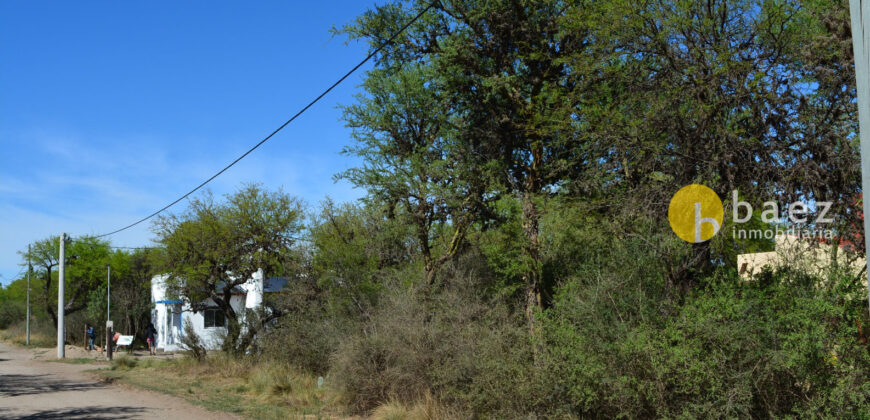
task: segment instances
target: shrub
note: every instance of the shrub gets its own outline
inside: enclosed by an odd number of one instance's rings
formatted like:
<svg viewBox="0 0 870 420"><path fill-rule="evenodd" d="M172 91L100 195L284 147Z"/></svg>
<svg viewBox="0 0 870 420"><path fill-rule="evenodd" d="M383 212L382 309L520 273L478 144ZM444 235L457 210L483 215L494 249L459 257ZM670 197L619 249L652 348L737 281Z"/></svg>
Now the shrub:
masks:
<svg viewBox="0 0 870 420"><path fill-rule="evenodd" d="M258 345L264 356L268 359L290 364L315 375L324 375L328 371L330 357L335 351L343 337L348 335L356 321L352 316L329 308L323 296L318 294L315 286L303 280L289 284L282 296L281 306L286 315L273 326L259 336Z"/></svg>
<svg viewBox="0 0 870 420"><path fill-rule="evenodd" d="M135 358L124 355L126 356L116 357L112 362L111 369L114 370L120 369L123 370L127 370L135 368L138 364L138 360Z"/></svg>
<svg viewBox="0 0 870 420"><path fill-rule="evenodd" d="M200 337L199 337L190 322L184 325L184 333L182 337L182 344L186 351L187 355L198 362L203 362L206 357L207 351Z"/></svg>
<svg viewBox="0 0 870 420"><path fill-rule="evenodd" d="M814 415L824 417L855 418L868 411L867 377L868 348L857 341L853 313L861 313L855 303L844 302L816 286L819 280L795 271L769 272L764 278L746 283L730 270L702 281L700 288L682 303L656 315L647 311L643 318L633 318L627 304L633 300L631 289L621 295L614 294L621 280L604 275L596 292L590 295L591 286L578 280L563 285L546 320L545 375L553 380L542 394L551 397L535 410L541 413L609 418L618 417L769 417ZM655 306L655 302L636 300L639 306Z"/></svg>
<svg viewBox="0 0 870 420"><path fill-rule="evenodd" d="M381 405L374 409L369 419L372 420L442 420L459 419L463 417L449 408L439 404L434 398L427 394L425 398L411 406L406 405L398 401L393 400Z"/></svg>
<svg viewBox="0 0 870 420"><path fill-rule="evenodd" d="M482 291L486 286L480 272L467 269L477 266L466 261L462 270L452 272L449 268L441 275L441 288L433 291L425 288L393 286L379 298L379 306L363 330L344 340L333 358L331 376L345 395L353 412L369 412L382 405L408 407L412 410L429 399L459 412L498 411L505 417L515 417L529 400L522 394L527 386L520 382L527 378L531 362L528 341L516 338L524 336L517 324L520 317L512 315L506 303L486 298Z"/></svg>
<svg viewBox="0 0 870 420"><path fill-rule="evenodd" d="M44 348L56 346L56 334L55 329L50 320L34 317L31 323L31 346ZM4 330L0 330L0 339L5 340L17 345L24 346L26 343L26 320L21 320Z"/></svg>

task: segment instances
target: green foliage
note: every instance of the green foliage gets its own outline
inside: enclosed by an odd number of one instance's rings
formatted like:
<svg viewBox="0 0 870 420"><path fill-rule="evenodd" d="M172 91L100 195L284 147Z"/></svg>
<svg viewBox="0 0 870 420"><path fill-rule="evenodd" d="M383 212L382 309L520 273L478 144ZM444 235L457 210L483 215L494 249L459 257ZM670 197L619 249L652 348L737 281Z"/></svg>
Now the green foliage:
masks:
<svg viewBox="0 0 870 420"><path fill-rule="evenodd" d="M743 280L735 268L737 254L773 250L770 240L735 240L727 220L720 235L706 244L686 244L673 235L667 223L668 200L680 186L704 182L727 200L735 188L757 211L743 229L772 229L758 217L758 201L836 200L837 231L848 239L861 225L853 204L859 190L852 58L848 14L844 1L516 1L437 1L425 15L377 54L356 103L343 108L355 141L344 150L361 163L337 176L366 189L367 197L358 204L323 203L302 242L302 204L285 194L249 185L217 204L209 195L193 200L187 212L157 222L162 270L169 272L177 294L196 306L205 300L224 309L228 323L227 360L208 358L188 322L183 336L198 369L225 370L232 375L254 372L249 383L234 389L287 400L312 379L293 372L324 376L339 390L353 414L439 416L467 418L868 418L870 403L867 292L860 279L834 266L820 275L787 268ZM110 253L103 242L87 239L70 247L70 305L87 305L91 319L102 313L104 265L144 286L119 283L119 298L140 319L153 255ZM244 327L228 303L233 290L260 267L271 275L300 272L282 294L267 301L268 309L247 313ZM379 46L423 6L423 2L391 2L369 11L340 31ZM35 243L32 255L48 316L56 286L56 237ZM20 319L21 280L0 290L0 326Z"/></svg>
<svg viewBox="0 0 870 420"><path fill-rule="evenodd" d="M343 338L352 334L359 326L364 313L357 312L356 308L344 306L346 294L342 289L322 289L310 278L305 277L288 284L278 298L279 307L289 315L280 319L260 336L258 342L259 349L267 359L284 362L316 375L326 375L330 367L330 358L339 346ZM372 307L366 307L366 314Z"/></svg>
<svg viewBox="0 0 870 420"><path fill-rule="evenodd" d="M522 275L524 271L522 241L523 234L522 230L520 202L512 197L504 197L494 204L494 212L502 222L477 233L474 238L474 243L481 249L493 271L498 275L494 278L499 282L492 286L495 292L507 295L514 295L522 289Z"/></svg>
<svg viewBox="0 0 870 420"><path fill-rule="evenodd" d="M67 241L65 252L65 313L72 314L86 309L90 294L99 287L104 287L106 279L106 266L109 261L110 250L108 242L87 237ZM59 237L55 236L34 242L29 252L19 251L25 263L29 260L35 266L32 281L31 301L34 308L41 308L37 312L41 312L49 316L56 324L57 292L57 268L59 260ZM34 279L38 279L39 289L34 289Z"/></svg>
<svg viewBox="0 0 870 420"><path fill-rule="evenodd" d="M517 318L511 316L505 303L483 297L483 286L474 267L485 270L485 264L469 261L458 268L447 267L442 277L444 284L436 294L421 287L408 287L397 283L386 289L375 312L361 329L343 339L333 357L331 375L346 395L353 411L365 412L386 401L394 400L408 402L424 400L428 394L438 395L447 402L459 405L494 407L504 404L516 405L506 396L491 388L518 379L509 377L508 370L518 365L497 367L506 361L505 356L516 352L525 336ZM528 364L530 354L527 350L522 361Z"/></svg>
<svg viewBox="0 0 870 420"><path fill-rule="evenodd" d="M382 287L379 271L389 270L412 261L416 254L413 248L413 231L409 226L397 220L385 217L385 210L375 205L363 206L348 204L338 205L327 199L323 204L320 213L316 216L310 231L313 251L312 268L318 287L325 289L330 300L325 303L358 316L367 313L376 302L377 293Z"/></svg>
<svg viewBox="0 0 870 420"><path fill-rule="evenodd" d="M818 279L796 272L767 273L768 279L746 282L730 271L705 280L703 288L677 307L661 307L658 302L640 299L623 286L610 279L612 290L591 289L575 281L563 286L547 322L546 373L557 380L543 391L562 403L547 408L583 417L771 417L837 413L836 417L858 418L867 411L866 370L859 368L870 360L866 344L858 343L853 316L861 312L862 302L846 302L817 288ZM629 304L646 309L631 317Z"/></svg>
<svg viewBox="0 0 870 420"><path fill-rule="evenodd" d="M485 183L463 162L467 150L456 140L451 121L451 110L438 84L432 81L438 76L431 66L415 62L403 65L370 71L363 85L367 93L357 97L358 104L346 107L344 118L352 129L356 145L344 148L344 153L362 157L362 166L345 171L338 176L367 189L370 199L386 206L391 218L400 218L413 228L415 241L430 283L434 281L437 270L458 252L476 212L482 208Z"/></svg>
<svg viewBox="0 0 870 420"><path fill-rule="evenodd" d="M241 321L244 315L236 313L230 303L234 291L261 269L270 275L281 275L293 263L294 246L302 229L302 203L282 191L269 192L256 185L248 185L233 194L226 195L224 203L215 203L210 194L191 200L188 211L179 215L160 216L154 227L162 246L162 268L167 275L172 291L184 298L194 311L202 310L213 303L224 313L227 324L227 335L222 345L224 350L235 355L244 354L252 343L256 333L267 323L281 315L281 311L271 310L256 323L248 323L243 335Z"/></svg>
<svg viewBox="0 0 870 420"><path fill-rule="evenodd" d="M26 313L26 303L27 283L26 279L17 279L4 286L0 285L0 329L4 329L18 321L25 319Z"/></svg>
<svg viewBox="0 0 870 420"><path fill-rule="evenodd" d="M138 364L138 359L126 355L122 355L114 359L110 368L112 370L127 370L134 369Z"/></svg>

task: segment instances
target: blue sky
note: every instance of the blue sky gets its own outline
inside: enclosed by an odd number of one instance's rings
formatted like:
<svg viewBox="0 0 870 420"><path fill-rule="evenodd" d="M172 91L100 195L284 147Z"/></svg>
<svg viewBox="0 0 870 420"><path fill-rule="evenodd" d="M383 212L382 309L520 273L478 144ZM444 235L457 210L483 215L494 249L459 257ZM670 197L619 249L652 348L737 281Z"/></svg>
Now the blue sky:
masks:
<svg viewBox="0 0 870 420"><path fill-rule="evenodd" d="M0 283L7 283L21 271L19 252L30 242L64 231L73 235L97 234L117 229L168 204L244 152L307 103L365 56L367 46L330 33L330 27L346 24L375 4L367 1L311 2L24 2L0 2L0 256ZM364 74L360 71L263 146L209 185L216 196L230 192L245 182L259 182L301 197L313 208L327 195L338 201L354 200L364 194L345 182L333 183L332 175L356 164L354 159L338 154L350 140L338 105L351 103ZM152 237L150 222L111 237L114 246L148 246ZM183 211L185 201L171 210Z"/></svg>

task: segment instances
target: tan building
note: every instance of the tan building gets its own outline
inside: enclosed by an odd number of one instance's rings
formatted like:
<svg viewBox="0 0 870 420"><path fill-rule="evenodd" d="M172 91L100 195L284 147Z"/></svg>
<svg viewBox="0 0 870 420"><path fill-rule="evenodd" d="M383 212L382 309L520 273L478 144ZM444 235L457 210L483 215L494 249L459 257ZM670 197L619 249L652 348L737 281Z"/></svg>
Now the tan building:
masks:
<svg viewBox="0 0 870 420"><path fill-rule="evenodd" d="M783 234L775 236L775 251L744 254L737 255L737 269L741 276L748 279L762 271L766 266L774 269L786 265L798 268L809 273L821 274L829 270L833 266L836 257L836 264L841 267L850 267L851 271L856 275L860 274L866 263L866 258L855 253L847 251L842 245L838 248L834 245L813 239L801 239L796 236Z"/></svg>

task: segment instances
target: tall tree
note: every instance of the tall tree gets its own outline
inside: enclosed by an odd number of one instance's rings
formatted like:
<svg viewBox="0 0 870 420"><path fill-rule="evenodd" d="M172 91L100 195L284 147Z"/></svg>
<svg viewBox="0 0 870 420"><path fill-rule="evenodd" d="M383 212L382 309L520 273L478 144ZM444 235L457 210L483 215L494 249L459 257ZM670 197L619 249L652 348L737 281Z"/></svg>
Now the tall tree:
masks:
<svg viewBox="0 0 870 420"><path fill-rule="evenodd" d="M363 163L360 167L349 169L338 176L366 189L373 203L387 203L390 216L406 220L415 230L415 239L424 263L427 284L433 284L438 269L458 252L473 221L473 213L482 203L483 184L464 168L450 124L450 110L438 90L438 84L431 67L420 63L411 63L406 65L370 71L363 85L367 94L357 96L358 103L345 108L345 118L352 130L356 145L345 148L344 153L360 156Z"/></svg>
<svg viewBox="0 0 870 420"><path fill-rule="evenodd" d="M611 201L618 200L627 214L665 220L668 200L677 189L692 182L708 185L725 199L735 190L751 201L837 200L847 208L857 193L857 150L849 132L854 128L849 116L854 98L849 86L848 65L844 65L843 24L836 24L844 9L828 2L765 1L651 2L614 1L597 3L593 14L573 10L568 22L584 21L583 28L594 28L595 43L591 48L599 63L589 68L588 55L573 55L568 62L572 68L588 68L588 72L572 72L571 78L587 79L583 89L575 90L578 117L595 132L589 137L600 175ZM709 243L695 244L682 262L672 263L669 278L676 292L682 293L693 285L694 270L705 269L714 259Z"/></svg>
<svg viewBox="0 0 870 420"><path fill-rule="evenodd" d="M88 303L88 298L91 292L105 283L105 269L109 254L109 243L88 237L72 239L67 246L65 266L65 303L64 310L65 314L71 314L86 308ZM46 312L57 326L57 290L56 275L53 270L59 265L59 236L54 236L36 242L31 246L29 254L23 251L19 253L24 257L29 258L36 268L43 281L42 288L42 301Z"/></svg>
<svg viewBox="0 0 870 420"><path fill-rule="evenodd" d="M528 2L509 2L444 1L435 3L434 12L414 25L379 57L379 67L393 72L406 66L424 66L428 68L426 83L438 87L439 105L433 113L449 111L454 153L447 160L472 175L466 178L486 182L474 192L484 198L504 193L515 194L522 203L522 223L524 235L525 289L527 314L531 327L536 310L541 306L540 198L551 193L568 169L576 170L581 161L576 156L578 143L570 134L576 130L560 101L571 97L559 94L571 89L564 60L569 51L583 46L583 33L562 35L559 24L568 6L558 1ZM373 45L380 45L398 22L406 21L414 14L397 3L378 8L363 16L346 30L353 36L368 38ZM486 205L474 207L478 220L491 216ZM403 104L397 96L387 96L389 104Z"/></svg>
<svg viewBox="0 0 870 420"><path fill-rule="evenodd" d="M310 240L312 247L312 271L317 280L317 286L326 291L333 301L329 303L336 306L342 311L366 318L377 303L377 297L384 287L378 275L387 269L413 262L417 255L413 229L405 221L387 217L387 211L380 206L347 203L339 205L328 199L322 205L320 213L315 217L310 230Z"/></svg>
<svg viewBox="0 0 870 420"><path fill-rule="evenodd" d="M196 312L210 306L209 300L223 312L227 325L227 335L223 345L224 350L237 355L245 353L264 324L282 315L268 300L264 300L264 309L258 312L237 313L231 305L232 294L261 268L271 274L281 273L286 267L302 227L302 206L300 201L281 191L269 192L256 185L248 185L233 194L226 195L226 202L216 203L210 194L191 200L187 212L161 217L155 222L154 229L164 249L162 265L169 277L168 282L180 297L186 300Z"/></svg>
<svg viewBox="0 0 870 420"><path fill-rule="evenodd" d="M396 76L406 69L424 68L426 92L439 99L428 104L447 119L428 116L428 121L445 121L452 154L446 159L486 182L481 196L509 192L521 202L527 315L532 326L535 311L542 303L541 229L542 201L557 193L581 200L601 200L606 215L630 218L643 217L666 229L667 202L676 190L689 183L705 183L726 198L735 188L749 200L777 198L781 201L837 199L843 209L853 202L857 188L857 153L854 132L854 91L851 85L847 25L842 1L815 0L713 1L704 2L615 0L598 2L444 0L379 53L372 77ZM345 30L353 37L367 38L374 48L429 2L393 2L366 13ZM675 296L691 288L698 270L708 270L717 259L707 242L662 253L671 271L669 278ZM401 110L410 103L403 95L382 95L380 106ZM379 124L395 128L402 120L382 119ZM381 166L383 184L392 168ZM477 211L478 221L489 216ZM371 129L371 121L357 119Z"/></svg>

